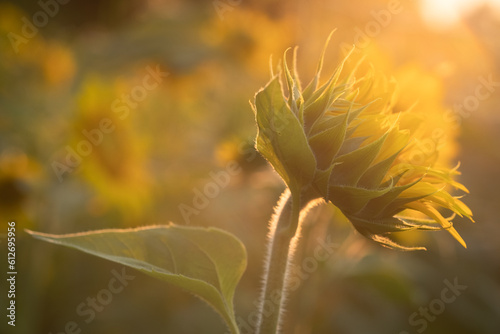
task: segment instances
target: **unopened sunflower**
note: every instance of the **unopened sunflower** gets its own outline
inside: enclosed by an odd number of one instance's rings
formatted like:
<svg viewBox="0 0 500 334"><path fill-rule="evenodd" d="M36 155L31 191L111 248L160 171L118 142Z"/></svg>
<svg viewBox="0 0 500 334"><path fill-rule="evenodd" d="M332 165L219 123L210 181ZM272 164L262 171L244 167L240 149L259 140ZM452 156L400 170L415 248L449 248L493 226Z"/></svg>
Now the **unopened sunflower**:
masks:
<svg viewBox="0 0 500 334"><path fill-rule="evenodd" d="M451 187L467 192L467 188L453 179L459 174L456 167L452 169L438 166L436 162L442 145L435 145L423 155L419 153L420 144L426 141L430 125L414 110L395 110L397 99L395 82L375 76L374 71L364 73L359 77L355 66L352 72L342 73L349 54L340 64L328 80L320 86L319 79L325 52L324 50L315 75L306 87L302 88L296 69L296 52L294 52L292 71L288 66L285 53L283 61L283 73L273 74L269 83L257 93L253 104L258 130L256 141L257 150L267 159L282 178L290 190L294 201L300 201L302 208L308 202L321 198L332 203L339 208L361 234L387 247L408 250L424 248L401 246L389 237L391 233L412 230L446 230L466 248L465 243L453 226L452 219L455 215L469 217L472 221L472 212L459 198L451 195L448 191ZM439 212L439 208L449 210L453 215L447 219ZM282 76L286 85L286 93L281 80Z"/></svg>

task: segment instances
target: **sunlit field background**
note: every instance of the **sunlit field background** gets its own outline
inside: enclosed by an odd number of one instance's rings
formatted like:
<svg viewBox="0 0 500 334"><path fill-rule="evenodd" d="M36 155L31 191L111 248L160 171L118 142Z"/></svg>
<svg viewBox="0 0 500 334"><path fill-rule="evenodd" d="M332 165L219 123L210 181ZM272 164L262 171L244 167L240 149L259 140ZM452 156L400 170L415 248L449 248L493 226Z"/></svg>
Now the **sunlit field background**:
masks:
<svg viewBox="0 0 500 334"><path fill-rule="evenodd" d="M272 53L274 67L287 47L298 45L298 70L307 82L312 76L323 44L330 31L337 28L326 56L325 78L353 43L357 46L353 58L365 57L365 65L398 81L401 108L417 103L436 111L435 117L442 120L426 145L439 145L444 134L455 142L442 151L451 167L460 162L461 180L471 192L462 199L473 209L475 224L457 218L455 226L468 244L466 251L447 232L412 232L399 238L406 245L425 244L429 251L409 253L387 250L361 237L332 205L319 206L310 216L296 257L300 283L292 294L284 333L388 334L441 333L500 334L500 110L500 7L498 2L409 0L315 1L216 0L198 1L71 1L45 10L35 1L0 2L0 234L6 234L8 220L17 222L16 328L6 326L5 307L6 239L2 237L1 333L93 333L173 333L225 333L223 321L205 303L183 291L128 269L136 277L110 299L102 299L115 270L121 271L121 266L74 251L37 241L22 231L26 228L49 233L61 233L173 223L195 226L216 226L232 232L242 240L248 251L248 268L236 292L236 310L244 333L251 333L259 288L267 223L284 184L252 147L256 131L249 100L269 79L269 58ZM314 251L328 243L331 250L327 259L316 260ZM456 294L442 291L455 282L465 287ZM207 188L221 174L230 175L229 180ZM238 173L227 171L236 162ZM88 304L95 297L97 308ZM37 29L26 27L26 21Z"/></svg>

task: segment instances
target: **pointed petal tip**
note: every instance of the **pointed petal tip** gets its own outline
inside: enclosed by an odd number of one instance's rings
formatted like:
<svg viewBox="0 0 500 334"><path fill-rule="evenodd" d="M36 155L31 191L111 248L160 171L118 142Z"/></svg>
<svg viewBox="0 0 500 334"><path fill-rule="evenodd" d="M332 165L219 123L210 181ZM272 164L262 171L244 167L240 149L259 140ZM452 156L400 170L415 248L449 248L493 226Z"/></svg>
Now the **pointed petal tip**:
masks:
<svg viewBox="0 0 500 334"><path fill-rule="evenodd" d="M466 249L467 249L467 246L465 242L461 236L459 234L454 227L452 227L448 229L448 230L453 237Z"/></svg>

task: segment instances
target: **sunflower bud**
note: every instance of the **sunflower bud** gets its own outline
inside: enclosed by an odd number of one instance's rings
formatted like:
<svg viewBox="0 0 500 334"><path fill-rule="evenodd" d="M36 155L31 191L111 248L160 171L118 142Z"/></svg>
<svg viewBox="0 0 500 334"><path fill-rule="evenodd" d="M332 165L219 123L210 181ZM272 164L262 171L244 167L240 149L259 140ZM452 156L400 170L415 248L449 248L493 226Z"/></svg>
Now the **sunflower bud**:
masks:
<svg viewBox="0 0 500 334"><path fill-rule="evenodd" d="M416 122L422 117L412 110L396 112L394 108L396 97L394 83L378 78L371 72L358 79L352 73L342 73L349 54L340 64L329 79L320 86L319 81L325 50L322 55L315 76L303 90L295 69L296 55L295 49L292 72L286 63L286 51L283 61L284 74L272 75L271 81L257 93L253 104L258 130L255 147L271 163L293 194L302 194L307 190L307 199L323 198L338 207L361 234L387 247L407 250L424 248L401 246L388 237L391 233L415 229L432 230L446 229L465 247L465 243L453 226L450 218L444 218L436 208L440 207L449 210L456 215L471 218L472 214L469 208L456 197L451 196L446 190L450 186L466 191L465 187L452 179L459 173L455 170L435 167L436 158L429 158L414 165L411 157L425 132L418 128L427 126L425 122ZM286 93L280 80L281 75L286 79ZM429 157L435 157L439 154L437 148ZM428 218L421 219L422 214Z"/></svg>

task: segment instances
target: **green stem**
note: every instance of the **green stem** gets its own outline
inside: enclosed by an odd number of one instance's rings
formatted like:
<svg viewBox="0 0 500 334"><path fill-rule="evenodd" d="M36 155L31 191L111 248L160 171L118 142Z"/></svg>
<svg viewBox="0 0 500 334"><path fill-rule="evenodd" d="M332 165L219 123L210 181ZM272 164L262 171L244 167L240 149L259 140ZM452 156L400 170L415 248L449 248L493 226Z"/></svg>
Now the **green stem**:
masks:
<svg viewBox="0 0 500 334"><path fill-rule="evenodd" d="M286 281L288 266L291 260L290 243L296 232L298 226L301 207L300 195L293 198L288 190L282 195L271 223L268 244L268 251L264 277L264 283L260 301L257 334L275 334L279 332L281 324L283 311L287 290Z"/></svg>

